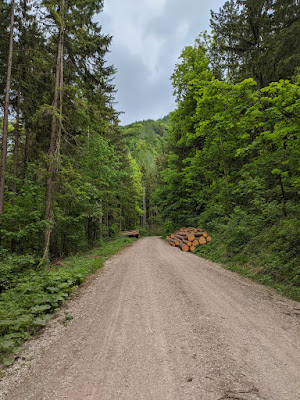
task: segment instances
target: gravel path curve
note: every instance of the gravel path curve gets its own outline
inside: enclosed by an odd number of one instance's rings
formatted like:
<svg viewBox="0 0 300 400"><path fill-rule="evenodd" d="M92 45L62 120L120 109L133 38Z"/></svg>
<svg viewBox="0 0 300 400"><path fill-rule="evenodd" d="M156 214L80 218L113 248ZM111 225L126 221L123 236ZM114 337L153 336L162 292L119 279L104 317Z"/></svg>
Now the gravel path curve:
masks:
<svg viewBox="0 0 300 400"><path fill-rule="evenodd" d="M65 326L55 319L39 338L29 343L29 348L0 384L0 398L7 400L54 400L58 399L81 400L262 400L300 400L300 304L279 296L273 290L254 283L211 262L171 247L159 238L145 238L136 242L112 258L90 283L80 290L79 295L68 304L68 311L75 318ZM33 359L29 355L31 350Z"/></svg>

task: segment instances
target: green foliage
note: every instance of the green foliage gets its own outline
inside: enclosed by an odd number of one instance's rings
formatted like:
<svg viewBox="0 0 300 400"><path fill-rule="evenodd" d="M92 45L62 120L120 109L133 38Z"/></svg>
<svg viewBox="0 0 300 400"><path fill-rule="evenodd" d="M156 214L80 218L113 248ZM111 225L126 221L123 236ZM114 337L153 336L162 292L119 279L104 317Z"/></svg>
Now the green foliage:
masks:
<svg viewBox="0 0 300 400"><path fill-rule="evenodd" d="M235 82L251 77L255 79L262 88L272 82L282 79L292 79L299 65L300 51L300 35L299 2L294 0L277 0L273 1L267 0L241 0L237 1L229 0L220 8L218 13L211 11L210 25L213 31L214 37L209 50L212 65L214 72L219 79L228 79Z"/></svg>
<svg viewBox="0 0 300 400"><path fill-rule="evenodd" d="M140 217L135 222L135 226L141 225L145 232L156 235L161 233L161 222L159 213L153 195L158 186L159 177L159 173L165 160L166 143L166 139L169 123L169 115L160 120L156 121L151 120L136 122L127 126L123 127L122 131L127 139L127 143L131 156L136 162L135 171L140 173L140 191L139 206L136 210L135 215ZM141 199L144 194L144 204L141 203Z"/></svg>
<svg viewBox="0 0 300 400"><path fill-rule="evenodd" d="M88 253L84 255L66 259L61 262L57 265L55 264L50 268L39 270L26 269L13 274L14 284L0 295L0 361L7 365L15 358L10 355L15 354L18 350L19 345L34 334L50 320L51 314L55 311L71 296L73 288L78 286L86 279L87 275L102 267L105 260L129 243L134 240L123 237L112 241L108 242ZM28 258L27 262L20 259L18 263L27 266L33 261ZM71 320L72 316L66 314L65 319L67 321ZM18 262L15 258L14 263Z"/></svg>
<svg viewBox="0 0 300 400"><path fill-rule="evenodd" d="M129 152L125 136L118 126L118 113L112 108L114 91L112 80L115 68L106 64L105 59L111 40L110 35L104 35L100 26L94 20L94 15L103 10L103 0L97 0L62 2L48 0L30 3L18 2L15 6L16 17L13 68L10 100L12 115L9 133L4 212L1 216L0 237L0 257L6 261L7 254L18 256L31 253L37 259L44 254L46 231L51 230L49 257L53 259L86 250L98 244L102 239L118 235L119 230L139 226L142 203L142 175ZM5 93L4 87L8 48L9 4L1 4L0 26L2 27L0 41L1 74L0 81L0 97L2 106ZM64 57L62 89L59 94L61 107L54 107L54 99L59 37L63 40ZM2 289L12 282L11 276L18 271L13 269L4 274L1 283ZM56 117L55 150L49 151L51 131ZM161 123L160 133L162 133L166 121ZM50 211L46 205L50 196ZM49 167L51 163L54 170L50 173ZM47 190L51 186L52 196Z"/></svg>
<svg viewBox="0 0 300 400"><path fill-rule="evenodd" d="M32 269L32 267L36 265L37 260L32 256L28 254L23 256L11 255L7 256L4 260L0 262L0 293L5 290L15 286L18 281L18 277L28 271Z"/></svg>
<svg viewBox="0 0 300 400"><path fill-rule="evenodd" d="M298 79L293 82L282 80L260 89L252 77L237 83L215 79L208 70L208 65L204 51L199 52L199 40L193 49L184 50L181 58L182 66L176 66L173 77L178 75L180 79L173 79L174 88L181 93L177 109L172 113L168 142L168 164L162 173L162 182L155 195L168 231L173 231L175 227L190 225L203 227L213 234L213 244L206 250L199 250L222 262L248 266L271 281L299 287L300 211L299 205L300 139L300 88ZM195 55L191 64L191 52Z"/></svg>

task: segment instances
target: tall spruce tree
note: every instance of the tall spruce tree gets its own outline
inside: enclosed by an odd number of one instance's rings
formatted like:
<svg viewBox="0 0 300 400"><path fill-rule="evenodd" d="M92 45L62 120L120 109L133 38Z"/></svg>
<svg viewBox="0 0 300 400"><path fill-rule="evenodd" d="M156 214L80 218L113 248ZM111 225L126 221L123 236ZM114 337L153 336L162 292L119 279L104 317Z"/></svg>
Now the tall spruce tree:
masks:
<svg viewBox="0 0 300 400"><path fill-rule="evenodd" d="M13 43L14 39L13 35L14 31L14 21L15 5L14 0L11 0L10 11L10 32L9 47L7 67L6 82L5 96L4 105L3 128L2 141L1 155L0 188L0 214L3 214L4 204L5 176L6 170L7 149L8 137L8 119L10 99L11 75L12 70L13 48Z"/></svg>
<svg viewBox="0 0 300 400"><path fill-rule="evenodd" d="M228 0L217 14L211 10L211 27L215 33L214 49L213 54L221 54L223 59L219 66L225 76L233 81L240 81L251 76L263 87L278 79L289 79L294 75L299 63L300 46L299 23L299 2L294 0Z"/></svg>

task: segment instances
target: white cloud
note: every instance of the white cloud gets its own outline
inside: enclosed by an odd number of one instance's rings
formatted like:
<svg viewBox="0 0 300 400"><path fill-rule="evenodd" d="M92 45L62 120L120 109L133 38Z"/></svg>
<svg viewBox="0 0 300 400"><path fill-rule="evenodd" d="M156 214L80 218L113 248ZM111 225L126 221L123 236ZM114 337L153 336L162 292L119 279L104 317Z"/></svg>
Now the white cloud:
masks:
<svg viewBox="0 0 300 400"><path fill-rule="evenodd" d="M99 17L99 21L103 28L103 32L113 35L113 41L108 58L109 63L114 64L118 71L115 81L118 92L116 98L119 103L117 109L127 112L122 118L122 123L129 123L139 119L156 118L164 116L176 106L171 94L172 90L169 78L172 73L178 58L183 48L188 45L192 45L198 34L209 27L210 8L216 10L223 5L225 0L213 0L207 1L199 0L106 0L103 13Z"/></svg>

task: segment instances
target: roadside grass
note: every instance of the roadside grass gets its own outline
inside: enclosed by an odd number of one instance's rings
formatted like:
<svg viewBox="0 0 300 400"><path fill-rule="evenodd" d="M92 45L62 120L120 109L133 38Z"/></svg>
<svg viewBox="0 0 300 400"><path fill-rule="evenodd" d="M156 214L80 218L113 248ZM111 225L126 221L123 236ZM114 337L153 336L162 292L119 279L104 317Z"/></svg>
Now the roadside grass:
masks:
<svg viewBox="0 0 300 400"><path fill-rule="evenodd" d="M290 279L284 276L281 271L276 275L276 265L271 267L269 260L273 260L274 256L267 247L253 248L245 246L245 250L235 254L228 251L228 247L221 235L216 234L213 238L213 241L207 245L198 247L194 253L197 255L215 262L221 263L226 269L236 272L254 281L274 288L280 294L296 301L300 301L300 287Z"/></svg>
<svg viewBox="0 0 300 400"><path fill-rule="evenodd" d="M107 242L102 243L101 246L81 255L70 257L45 267L38 270L31 269L26 271L23 275L19 276L17 281L13 287L6 290L0 294L0 362L6 366L11 365L14 361L20 345L38 332L50 319L52 313L58 310L64 302L72 296L72 290L85 281L88 275L95 272L103 266L104 262L123 248L136 240L123 237Z"/></svg>

